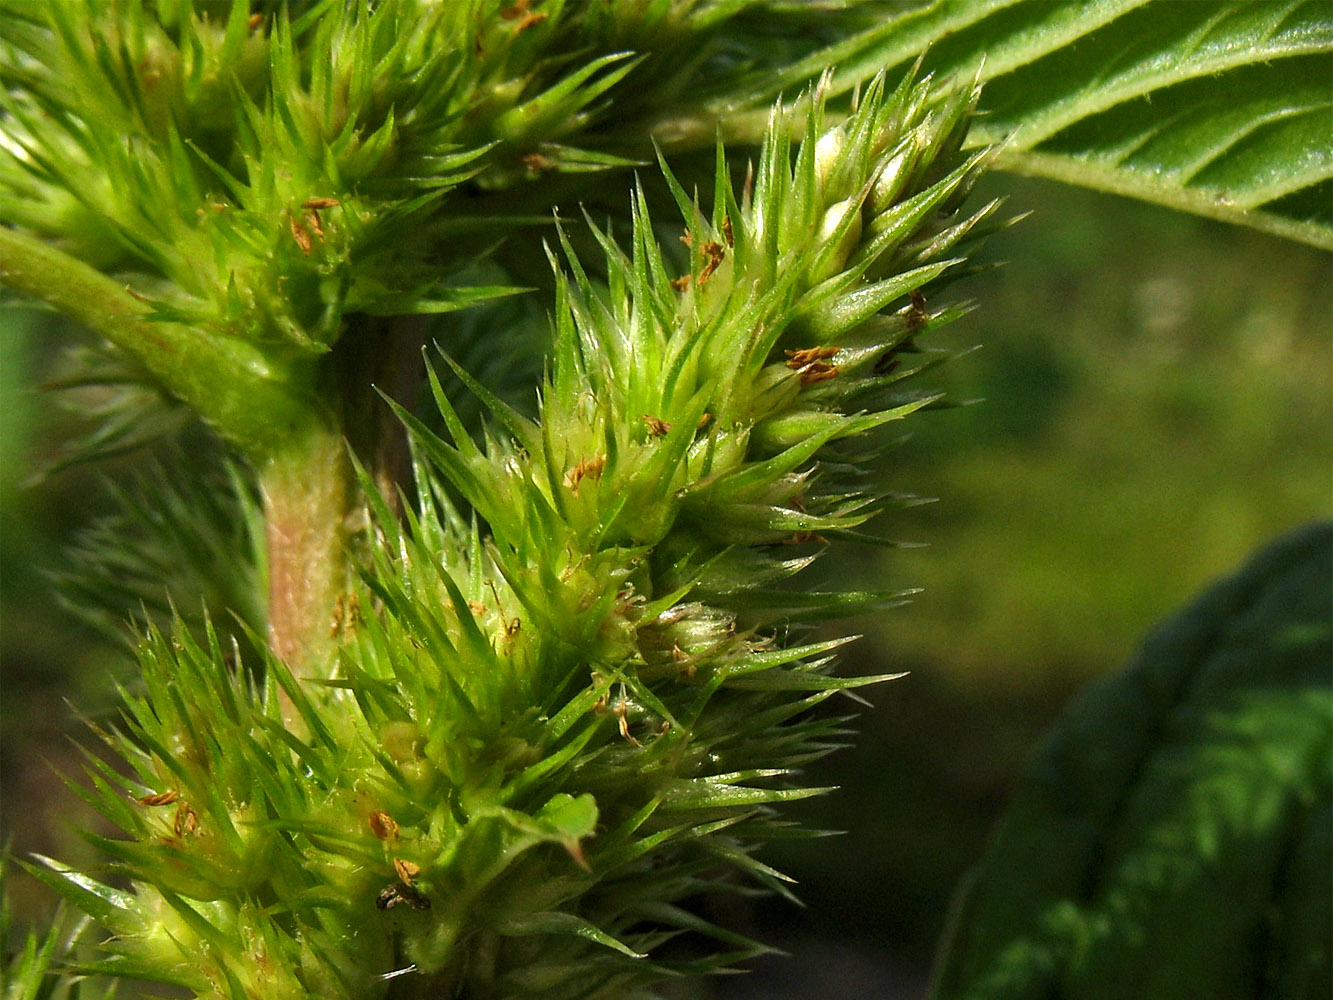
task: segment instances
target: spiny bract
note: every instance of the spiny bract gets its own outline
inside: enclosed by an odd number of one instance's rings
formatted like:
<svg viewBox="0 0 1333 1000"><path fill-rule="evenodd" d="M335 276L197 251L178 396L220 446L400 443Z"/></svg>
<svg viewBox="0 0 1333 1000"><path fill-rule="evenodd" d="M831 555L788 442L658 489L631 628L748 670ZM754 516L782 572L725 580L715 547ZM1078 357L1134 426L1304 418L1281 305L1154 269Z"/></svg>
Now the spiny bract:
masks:
<svg viewBox="0 0 1333 1000"><path fill-rule="evenodd" d="M304 678L270 659L265 683L226 668L230 655L214 634L150 633L140 649L147 690L128 697L128 730L106 737L135 769L128 781L93 757L90 799L132 839L98 841L134 883L126 892L55 865L41 874L114 933L100 970L179 983L206 997L628 997L669 975L727 967L759 946L690 912L690 897L740 884L717 877L724 866L781 892L784 879L752 854L765 837L791 834L774 808L823 790L800 786L797 768L831 749L842 721L810 711L833 693L883 678L836 678L831 652L845 640L802 641L805 623L895 603L901 593L802 592L783 583L858 529L882 504L867 464L885 447L876 430L938 400L903 383L945 356L918 348L916 335L963 312L929 308L933 290L961 266L954 247L977 234L997 206L958 212L987 155L960 153L977 90L946 92L909 79L890 91L880 77L864 89L851 116L831 125L818 90L792 110L775 110L758 160L736 186L720 147L709 209L665 173L682 216L684 255L658 246L644 193L636 193L627 251L593 225L604 254L596 281L560 231L553 353L536 420L517 413L456 367L494 416L478 444L432 375L447 441L402 410L416 448L418 497L401 521L384 500L371 504L375 538L328 682ZM662 947L684 932L713 939L715 953ZM296 708L298 725L283 724L279 688Z"/></svg>

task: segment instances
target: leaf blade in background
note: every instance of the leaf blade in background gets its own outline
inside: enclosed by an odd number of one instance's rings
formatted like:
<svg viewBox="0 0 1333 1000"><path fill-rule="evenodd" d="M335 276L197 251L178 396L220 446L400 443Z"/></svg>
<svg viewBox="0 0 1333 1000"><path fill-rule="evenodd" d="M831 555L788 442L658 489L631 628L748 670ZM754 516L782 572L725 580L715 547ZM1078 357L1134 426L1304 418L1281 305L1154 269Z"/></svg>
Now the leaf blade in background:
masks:
<svg viewBox="0 0 1333 1000"><path fill-rule="evenodd" d="M932 1000L1030 997L1054 987L1071 997L1281 996L1314 998L1328 993L1330 912L1321 879L1292 880L1297 871L1329 869L1328 819L1333 795L1326 764L1333 726L1326 674L1333 633L1327 620L1333 525L1321 521L1285 535L1255 554L1238 573L1214 585L1148 635L1128 668L1091 689L1067 709L1021 780L1012 805L975 875L964 884L937 968Z"/></svg>
<svg viewBox="0 0 1333 1000"><path fill-rule="evenodd" d="M993 141L1012 136L996 165L1002 169L1075 183L1261 229L1318 246L1333 247L1333 207L1326 195L1333 175L1333 11L1327 5L1295 1L1282 3L1147 3L1096 29L1074 43L986 81L983 121L973 141Z"/></svg>
<svg viewBox="0 0 1333 1000"><path fill-rule="evenodd" d="M1273 233L1323 248L1333 248L1333 9L1321 0L1273 0L1259 4L1234 0L1084 0L1059 4L1032 0L937 0L905 9L896 5L873 18L866 3L866 28L744 88L719 97L708 112L718 119L763 102L834 65L831 93L847 93L880 67L906 67L919 57L938 78L980 79L985 85L969 146L1005 142L995 168L1118 194Z"/></svg>

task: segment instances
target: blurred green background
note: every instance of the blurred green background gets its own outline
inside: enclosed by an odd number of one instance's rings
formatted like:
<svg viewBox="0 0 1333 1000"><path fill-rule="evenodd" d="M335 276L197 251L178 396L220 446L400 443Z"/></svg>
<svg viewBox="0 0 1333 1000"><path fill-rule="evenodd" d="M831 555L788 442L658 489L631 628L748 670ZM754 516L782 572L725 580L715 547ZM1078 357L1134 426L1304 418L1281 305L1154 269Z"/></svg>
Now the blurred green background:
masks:
<svg viewBox="0 0 1333 1000"><path fill-rule="evenodd" d="M941 500L880 517L880 534L924 547L830 555L821 571L857 575L875 586L925 588L912 605L854 624L865 636L844 657L850 673L910 671L909 677L867 691L872 709L845 700L833 709L858 713L856 744L811 768L814 783L841 785L839 793L792 808L802 823L847 832L838 838L773 844L765 858L798 879L804 910L781 901L718 902L719 915L786 948L794 957L760 959L749 976L682 985L675 996L721 999L919 996L956 881L977 859L1019 771L1047 726L1081 686L1122 666L1144 631L1274 535L1333 512L1333 258L1306 247L1148 206L1000 174L986 179L978 198L1008 193L1010 210L1034 215L990 240L979 259L1003 264L955 287L981 308L928 338L950 348L984 345L937 376L953 398L979 403L911 418L911 438L893 455L888 475L892 488ZM74 831L87 815L50 769L78 770L69 735L88 741L73 707L94 716L107 712L122 655L61 607L44 573L60 568L62 547L108 503L98 481L124 464L79 467L34 480L79 426L40 385L50 377L60 346L78 337L52 316L11 309L0 316L0 828L21 857L34 850L72 860L86 855ZM37 916L51 903L31 879L15 879L19 911Z"/></svg>

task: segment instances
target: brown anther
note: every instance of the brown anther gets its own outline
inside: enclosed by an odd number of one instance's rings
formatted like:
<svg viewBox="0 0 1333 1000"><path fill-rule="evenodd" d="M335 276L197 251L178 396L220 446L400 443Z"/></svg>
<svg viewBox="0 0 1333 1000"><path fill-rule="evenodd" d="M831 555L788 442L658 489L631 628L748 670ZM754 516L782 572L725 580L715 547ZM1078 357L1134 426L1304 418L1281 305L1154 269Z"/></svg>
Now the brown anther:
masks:
<svg viewBox="0 0 1333 1000"><path fill-rule="evenodd" d="M401 858L395 857L393 861L394 868L399 877L400 881L405 885L412 886L414 880L421 870L419 865L411 861Z"/></svg>
<svg viewBox="0 0 1333 1000"><path fill-rule="evenodd" d="M799 370L812 363L826 360L837 355L841 349L837 347L814 347L795 350L788 350L784 352L789 359L786 363L787 367L795 370Z"/></svg>
<svg viewBox="0 0 1333 1000"><path fill-rule="evenodd" d="M837 365L831 365L821 362L813 362L800 370L800 380L802 387L835 378L840 372Z"/></svg>
<svg viewBox="0 0 1333 1000"><path fill-rule="evenodd" d="M193 809L187 802L181 801L178 807L174 818L173 827L175 833L178 837L196 832L199 824L198 817Z"/></svg>
<svg viewBox="0 0 1333 1000"><path fill-rule="evenodd" d="M592 458L581 458L577 464L566 473L563 479L563 483L575 496L579 496L579 484L586 476L599 480L606 466L606 455L599 455Z"/></svg>
<svg viewBox="0 0 1333 1000"><path fill-rule="evenodd" d="M711 413L705 411L701 416L696 426L696 430L701 430L709 424L712 419Z"/></svg>
<svg viewBox="0 0 1333 1000"><path fill-rule="evenodd" d="M313 197L305 200L302 206L305 211L304 222L322 239L326 236L322 226L322 219L319 213L321 209L326 209L339 206L341 204L338 199L330 197Z"/></svg>
<svg viewBox="0 0 1333 1000"><path fill-rule="evenodd" d="M679 241L688 247L692 248L694 245L694 238L692 233L687 227L679 238Z"/></svg>
<svg viewBox="0 0 1333 1000"><path fill-rule="evenodd" d="M248 29L252 32L259 28L264 19L262 13L254 13L249 18L247 23Z"/></svg>
<svg viewBox="0 0 1333 1000"><path fill-rule="evenodd" d="M398 836L399 824L385 811L373 811L368 818L368 824L373 834L382 841L396 840Z"/></svg>
<svg viewBox="0 0 1333 1000"><path fill-rule="evenodd" d="M732 220L729 214L724 216L722 224L722 232L725 242L728 247L734 247L734 236Z"/></svg>
<svg viewBox="0 0 1333 1000"><path fill-rule="evenodd" d="M615 702L612 709L617 718L617 727L621 736L636 747L642 747L641 743L630 733L628 719L629 703L628 699L622 697Z"/></svg>
<svg viewBox="0 0 1333 1000"><path fill-rule="evenodd" d="M328 636L332 639L343 634L349 623L348 596L341 594L335 599L333 613L329 621Z"/></svg>
<svg viewBox="0 0 1333 1000"><path fill-rule="evenodd" d="M519 33L548 18L550 13L533 13L529 11L530 0L518 0L510 6L500 11L500 17L504 20L517 21L514 30L515 34Z"/></svg>
<svg viewBox="0 0 1333 1000"><path fill-rule="evenodd" d="M679 665L683 665L682 673L689 678L693 678L697 671L697 664L693 662L685 651L681 649L678 644L673 643L672 652L672 657L674 662Z"/></svg>
<svg viewBox="0 0 1333 1000"><path fill-rule="evenodd" d="M511 638L515 636L521 631L521 618L515 617L505 624L505 636Z"/></svg>
<svg viewBox="0 0 1333 1000"><path fill-rule="evenodd" d="M553 172L558 170L558 163L536 152L532 152L522 156L522 162L528 171L533 174L539 174Z"/></svg>
<svg viewBox="0 0 1333 1000"><path fill-rule="evenodd" d="M354 632L358 625L364 622L364 615L358 595L353 591L346 600L340 602L342 616L339 622L339 634L348 634Z"/></svg>
<svg viewBox="0 0 1333 1000"><path fill-rule="evenodd" d="M664 436L671 431L672 425L648 413L643 413L641 418L647 423L651 436L658 437Z"/></svg>
<svg viewBox="0 0 1333 1000"><path fill-rule="evenodd" d="M467 601L467 607L473 616L479 617L487 613L488 608L483 602L473 601Z"/></svg>
<svg viewBox="0 0 1333 1000"><path fill-rule="evenodd" d="M706 259L697 280L698 285L704 284L722 263L725 255L725 251L722 245L714 241L709 241L703 244L701 250Z"/></svg>
<svg viewBox="0 0 1333 1000"><path fill-rule="evenodd" d="M310 234L292 213L288 213L290 231L294 240L304 255L308 255L312 247L312 240Z"/></svg>
<svg viewBox="0 0 1333 1000"><path fill-rule="evenodd" d="M682 292L689 288L693 280L692 274L685 274L678 278L672 280L670 283L673 289L679 292Z"/></svg>
<svg viewBox="0 0 1333 1000"><path fill-rule="evenodd" d="M141 805L152 807L167 805L176 802L180 796L179 791L173 791L143 796L136 799Z"/></svg>

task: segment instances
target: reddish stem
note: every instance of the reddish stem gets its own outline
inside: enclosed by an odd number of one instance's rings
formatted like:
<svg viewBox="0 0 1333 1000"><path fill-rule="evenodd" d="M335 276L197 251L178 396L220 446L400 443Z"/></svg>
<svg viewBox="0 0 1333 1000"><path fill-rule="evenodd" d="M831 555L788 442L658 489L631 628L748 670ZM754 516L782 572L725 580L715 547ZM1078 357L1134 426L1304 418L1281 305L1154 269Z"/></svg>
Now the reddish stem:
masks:
<svg viewBox="0 0 1333 1000"><path fill-rule="evenodd" d="M340 433L329 427L303 436L297 448L271 460L261 474L268 552L269 640L271 651L299 676L308 672L329 677L341 603L351 578L347 553L347 526L355 495L352 471Z"/></svg>
<svg viewBox="0 0 1333 1000"><path fill-rule="evenodd" d="M381 320L353 319L332 354L322 363L329 376L323 395L338 402L337 416L312 417L310 426L290 431L280 452L261 464L260 481L265 511L268 560L268 636L270 649L297 676L331 677L356 565L355 534L363 528L360 512L364 503L348 452L349 444L392 506L411 475L404 429L376 391L377 386L411 408L420 379L422 327L416 316ZM283 696L284 717L289 724L296 722L290 702Z"/></svg>

